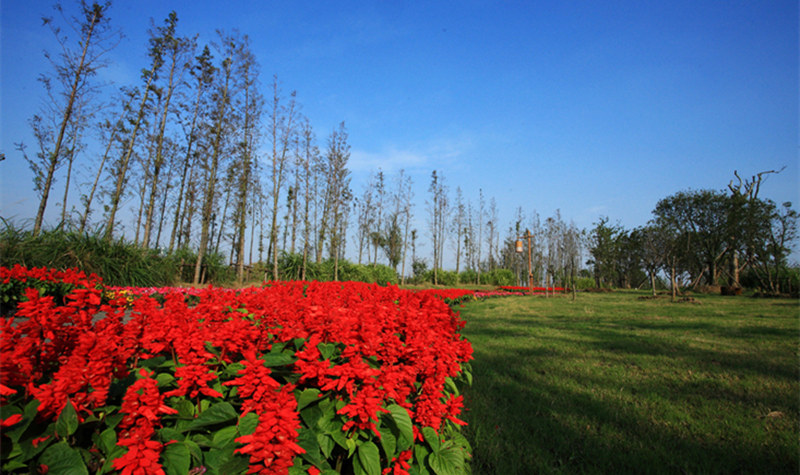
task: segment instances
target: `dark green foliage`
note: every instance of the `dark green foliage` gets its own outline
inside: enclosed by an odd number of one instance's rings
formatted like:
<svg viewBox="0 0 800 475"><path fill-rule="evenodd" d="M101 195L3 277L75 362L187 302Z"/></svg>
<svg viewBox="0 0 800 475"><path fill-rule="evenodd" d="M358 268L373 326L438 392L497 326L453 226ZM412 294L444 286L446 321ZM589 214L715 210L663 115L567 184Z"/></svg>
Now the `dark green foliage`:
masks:
<svg viewBox="0 0 800 475"><path fill-rule="evenodd" d="M481 277L481 283L484 284L499 286L507 286L516 285L516 279L512 271L508 269L500 269L498 268L482 274Z"/></svg>
<svg viewBox="0 0 800 475"><path fill-rule="evenodd" d="M776 276L774 280L777 288L781 290L780 295L787 295L796 298L800 297L800 267L795 266L781 266L776 272ZM741 284L746 288L756 288L763 287L763 279L756 270L750 269L743 274L741 278Z"/></svg>
<svg viewBox="0 0 800 475"><path fill-rule="evenodd" d="M340 258L338 265L338 281L354 281L379 284L384 285L388 283L394 284L398 282L397 274L391 267L379 264L375 265L369 264L359 265ZM279 280L300 280L302 276L302 254L282 252L278 257ZM305 280L330 281L334 280L334 260L327 260L320 263L307 261ZM268 269L268 265L261 263L255 263L254 268L256 277L259 278Z"/></svg>
<svg viewBox="0 0 800 475"><path fill-rule="evenodd" d="M460 282L465 283L476 283L478 278L478 272L472 269L468 269L463 271L459 274L459 278Z"/></svg>
<svg viewBox="0 0 800 475"><path fill-rule="evenodd" d="M7 223L0 233L0 265L10 267L18 263L29 267L45 267L58 269L77 268L89 274L94 273L100 276L107 286L126 286L155 287L172 285L180 281L186 281L190 271L182 265L193 262L197 253L187 249L182 249L168 255L154 249L143 248L120 239L109 241L98 235L58 229L44 230L37 236ZM224 263L224 257L217 253L205 256L206 282L223 283L233 279Z"/></svg>

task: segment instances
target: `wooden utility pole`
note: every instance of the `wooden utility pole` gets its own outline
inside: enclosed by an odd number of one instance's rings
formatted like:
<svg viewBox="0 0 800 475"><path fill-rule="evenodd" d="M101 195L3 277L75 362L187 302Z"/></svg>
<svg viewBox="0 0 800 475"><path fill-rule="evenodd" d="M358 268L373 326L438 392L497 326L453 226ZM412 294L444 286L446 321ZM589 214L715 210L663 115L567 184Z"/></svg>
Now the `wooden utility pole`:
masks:
<svg viewBox="0 0 800 475"><path fill-rule="evenodd" d="M523 253L523 248L522 239L527 239L528 249L528 275L529 279L528 282L531 294L533 296L533 285L532 262L532 247L531 240L533 236L527 228L524 235L518 238L516 242L516 249L515 249L517 253Z"/></svg>

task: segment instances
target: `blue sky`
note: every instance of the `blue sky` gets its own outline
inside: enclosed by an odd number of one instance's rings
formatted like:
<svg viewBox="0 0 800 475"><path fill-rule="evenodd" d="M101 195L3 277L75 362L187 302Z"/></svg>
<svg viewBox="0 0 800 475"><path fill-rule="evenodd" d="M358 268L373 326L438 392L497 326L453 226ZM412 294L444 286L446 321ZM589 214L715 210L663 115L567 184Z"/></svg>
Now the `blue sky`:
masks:
<svg viewBox="0 0 800 475"><path fill-rule="evenodd" d="M602 214L630 229L646 223L658 200L683 189L724 189L737 169L744 176L787 166L782 174L770 176L762 188L762 197L798 204L798 3L794 1L744 2L737 1L517 2L508 1L408 2L136 1L115 1L111 20L127 37L110 55L112 63L102 76L114 86L138 84L138 71L147 64L145 53L150 18L160 23L172 9L178 13L180 30L186 35L199 34L201 43L213 39L214 29L238 29L249 36L266 85L275 74L286 91L294 90L321 143L339 122L346 121L352 150L353 190L360 195L367 177L379 167L391 175L403 167L415 181L415 211L422 231L430 172L439 169L453 192L458 185L476 203L478 189L497 200L505 230L518 206L547 218L559 209L564 219L590 229ZM0 165L0 216L20 221L33 218L37 202L28 168L13 143L21 141L34 145L27 123L45 96L36 76L49 69L41 51L55 49L52 35L39 18L52 13L50 1L4 0L0 6L2 47L2 132L0 150L8 157ZM56 197L49 203L49 222L57 220Z"/></svg>

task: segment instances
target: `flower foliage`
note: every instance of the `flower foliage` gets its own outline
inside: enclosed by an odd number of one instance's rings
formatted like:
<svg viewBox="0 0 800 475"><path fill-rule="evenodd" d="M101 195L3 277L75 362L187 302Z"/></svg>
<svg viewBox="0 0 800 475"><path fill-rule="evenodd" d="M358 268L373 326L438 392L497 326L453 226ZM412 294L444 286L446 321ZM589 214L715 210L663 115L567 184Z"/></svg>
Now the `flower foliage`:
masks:
<svg viewBox="0 0 800 475"><path fill-rule="evenodd" d="M464 301L473 300L475 295L475 291L464 289L422 289L415 292L420 295L425 295L444 300L446 303L451 304L460 303Z"/></svg>
<svg viewBox="0 0 800 475"><path fill-rule="evenodd" d="M3 473L74 470L78 473L318 473L347 472L359 474L458 473L464 471L471 448L459 431L463 402L457 381L471 382L469 363L473 348L459 333L464 323L442 299L454 297L361 283L273 282L262 287L236 290L208 288L187 293L168 289L104 289L99 278L74 270L62 271L0 267L3 292L17 292L15 311L0 320L0 422L4 447L0 461ZM46 290L64 285L65 292L59 297Z"/></svg>

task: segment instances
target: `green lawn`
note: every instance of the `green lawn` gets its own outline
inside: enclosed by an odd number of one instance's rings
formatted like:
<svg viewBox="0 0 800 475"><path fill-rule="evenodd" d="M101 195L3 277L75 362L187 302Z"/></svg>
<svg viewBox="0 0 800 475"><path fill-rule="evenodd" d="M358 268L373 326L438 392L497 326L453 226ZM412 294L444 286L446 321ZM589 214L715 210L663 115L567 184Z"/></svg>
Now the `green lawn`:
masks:
<svg viewBox="0 0 800 475"><path fill-rule="evenodd" d="M473 470L474 474L573 473L799 473L800 309L796 300L695 295L696 302L670 303L668 296L655 300L638 299L647 293L622 292L607 294L580 294L574 303L567 297L508 297L469 303L458 309L467 323L463 333L474 344L473 386L465 391L467 436L474 448Z"/></svg>

